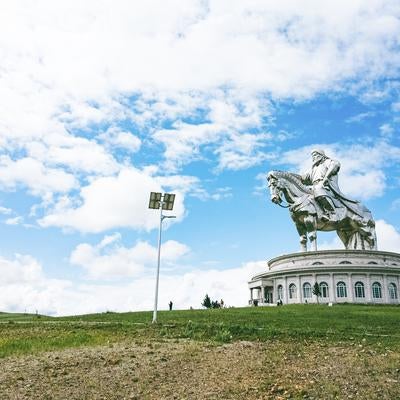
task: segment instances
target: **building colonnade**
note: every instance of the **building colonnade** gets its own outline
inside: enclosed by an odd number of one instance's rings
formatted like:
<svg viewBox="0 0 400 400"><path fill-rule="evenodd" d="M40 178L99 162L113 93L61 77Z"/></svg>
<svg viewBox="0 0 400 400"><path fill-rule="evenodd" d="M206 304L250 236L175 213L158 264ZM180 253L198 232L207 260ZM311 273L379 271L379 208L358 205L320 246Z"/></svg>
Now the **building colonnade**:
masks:
<svg viewBox="0 0 400 400"><path fill-rule="evenodd" d="M291 275L277 276L264 282L260 281L260 285L256 287L250 287L250 303L254 304L255 299L258 304L272 304L280 301L284 304L309 303L321 302L322 303L338 303L345 302L354 303L399 304L399 277L395 275L372 273L363 273L358 271L354 273L314 273L310 273ZM314 283L318 281L321 295L318 299L313 293Z"/></svg>

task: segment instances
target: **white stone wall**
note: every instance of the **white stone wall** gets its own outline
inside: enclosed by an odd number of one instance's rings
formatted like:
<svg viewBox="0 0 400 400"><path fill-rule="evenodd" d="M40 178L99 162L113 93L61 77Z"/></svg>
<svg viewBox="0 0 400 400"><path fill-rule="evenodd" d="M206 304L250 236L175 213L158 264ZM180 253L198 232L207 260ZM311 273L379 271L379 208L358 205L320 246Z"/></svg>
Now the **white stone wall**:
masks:
<svg viewBox="0 0 400 400"><path fill-rule="evenodd" d="M313 287L315 282L327 282L329 294L326 298L319 298L319 303L346 303L400 304L400 254L374 251L342 251L336 250L307 253L297 253L290 255L278 257L269 262L269 271L253 278L249 283L249 288L253 288L253 298L257 297L255 288L259 287L258 295L260 296L261 286L268 287L268 292L272 292L274 304L278 299L278 286L283 285L282 300L284 304L306 303L316 303L317 299L313 294L311 298L304 299L303 286L307 281ZM337 282L345 282L347 297L341 297L337 296ZM356 282L361 282L364 286L365 297L356 297L355 286ZM377 281L381 286L381 297L377 298L373 296L372 284ZM388 287L390 283L396 284L397 299L390 299ZM296 285L296 289L291 299L288 287L292 284ZM343 261L349 262L343 265Z"/></svg>
<svg viewBox="0 0 400 400"><path fill-rule="evenodd" d="M312 289L315 282L321 283L324 282L328 284L328 297L319 297L319 303L342 303L346 302L382 304L389 303L399 304L399 277L394 275L359 273L350 273L346 274L342 273L337 274L333 273L315 274L315 277L309 274L301 275L302 274L285 277L277 277L274 281L274 302L278 301L278 286L282 284L283 290L283 302L286 304L292 304L305 303L305 299L309 303L317 303L316 296L312 295L312 298L304 299L303 285L308 282ZM337 297L337 283L344 282L346 286L346 297ZM373 298L372 285L377 281L381 286L381 298ZM355 286L357 282L363 283L365 297L356 297ZM390 283L395 283L397 290L397 299L390 299L388 288ZM293 297L290 298L289 288L292 283L297 287Z"/></svg>

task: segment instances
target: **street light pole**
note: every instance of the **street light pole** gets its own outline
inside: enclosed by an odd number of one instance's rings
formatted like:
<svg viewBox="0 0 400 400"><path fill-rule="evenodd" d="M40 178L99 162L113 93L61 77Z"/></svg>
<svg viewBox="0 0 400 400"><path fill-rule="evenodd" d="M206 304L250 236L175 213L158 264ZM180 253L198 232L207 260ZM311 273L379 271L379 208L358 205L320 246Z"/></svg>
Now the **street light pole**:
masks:
<svg viewBox="0 0 400 400"><path fill-rule="evenodd" d="M163 209L172 210L174 202L175 195L166 193L167 194L156 193L152 192L150 196L150 200L149 207L155 209L159 208L160 210L159 233L158 238L158 248L157 267L156 278L155 295L153 316L152 323L157 323L158 294L159 284L159 277L160 269L161 253L162 231L162 223L165 218L175 218L175 216L167 216L163 215Z"/></svg>
<svg viewBox="0 0 400 400"><path fill-rule="evenodd" d="M163 201L161 201L160 204L160 217L159 228L158 245L158 249L157 270L156 277L155 298L154 305L153 318L152 323L155 323L157 320L157 315L158 297L159 277L160 265L161 249L162 227L163 218L162 209Z"/></svg>

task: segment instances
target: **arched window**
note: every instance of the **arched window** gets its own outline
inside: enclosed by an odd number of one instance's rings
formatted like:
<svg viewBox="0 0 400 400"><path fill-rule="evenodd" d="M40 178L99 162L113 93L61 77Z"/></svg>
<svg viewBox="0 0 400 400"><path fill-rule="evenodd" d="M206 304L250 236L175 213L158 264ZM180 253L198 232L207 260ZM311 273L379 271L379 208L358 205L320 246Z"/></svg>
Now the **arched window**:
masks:
<svg viewBox="0 0 400 400"><path fill-rule="evenodd" d="M388 285L389 295L390 300L396 300L398 298L397 293L397 288L395 284L393 283L391 283Z"/></svg>
<svg viewBox="0 0 400 400"><path fill-rule="evenodd" d="M365 296L364 284L361 282L356 282L354 288L355 286L355 297L358 298L364 298Z"/></svg>
<svg viewBox="0 0 400 400"><path fill-rule="evenodd" d="M312 296L312 291L311 284L307 282L303 284L303 296L305 299L313 297Z"/></svg>
<svg viewBox="0 0 400 400"><path fill-rule="evenodd" d="M373 298L382 298L382 293L381 284L378 282L374 282L372 285L372 290Z"/></svg>
<svg viewBox="0 0 400 400"><path fill-rule="evenodd" d="M341 281L337 283L337 296L338 298L342 298L347 297L347 291L346 284L343 282Z"/></svg>
<svg viewBox="0 0 400 400"><path fill-rule="evenodd" d="M318 261L311 264L312 265L323 265L323 263Z"/></svg>
<svg viewBox="0 0 400 400"><path fill-rule="evenodd" d="M292 299L296 299L297 297L297 289L296 285L292 283L292 284L289 285L289 298Z"/></svg>
<svg viewBox="0 0 400 400"><path fill-rule="evenodd" d="M371 264L376 265L379 263L372 261L367 263L367 264Z"/></svg>
<svg viewBox="0 0 400 400"><path fill-rule="evenodd" d="M326 282L322 282L318 285L320 286L321 297L324 298L328 298L329 296L328 284Z"/></svg>
<svg viewBox="0 0 400 400"><path fill-rule="evenodd" d="M339 262L339 264L353 264L349 261L345 261L347 260Z"/></svg>
<svg viewBox="0 0 400 400"><path fill-rule="evenodd" d="M283 287L282 285L278 285L277 290L277 292L278 300L282 300L283 298Z"/></svg>

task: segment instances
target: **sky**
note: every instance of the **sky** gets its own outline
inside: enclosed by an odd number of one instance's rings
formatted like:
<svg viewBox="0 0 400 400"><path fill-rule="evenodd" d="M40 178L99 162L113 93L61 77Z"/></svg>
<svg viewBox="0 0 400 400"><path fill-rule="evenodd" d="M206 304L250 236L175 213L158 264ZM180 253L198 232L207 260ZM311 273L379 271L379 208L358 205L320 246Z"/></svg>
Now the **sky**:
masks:
<svg viewBox="0 0 400 400"><path fill-rule="evenodd" d="M154 303L159 212L147 208L150 191L176 193L174 210L165 214L177 216L164 222L158 309L167 309L170 300L176 309L199 308L206 293L213 299L223 299L227 306L245 306L249 300L248 280L257 273L266 271L268 258L299 251L299 237L287 211L270 202L265 175L274 169L303 173L311 167L311 150L316 147L340 162L339 183L341 191L369 207L376 222L379 251L399 251L400 247L400 3L396 0L309 1L217 0L137 0L38 1L4 0L0 5L0 311L37 312L50 315L66 315L110 311L152 310ZM318 233L319 249L343 248L334 233Z"/></svg>

